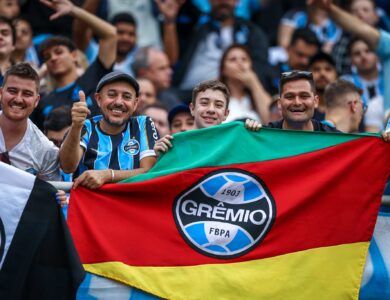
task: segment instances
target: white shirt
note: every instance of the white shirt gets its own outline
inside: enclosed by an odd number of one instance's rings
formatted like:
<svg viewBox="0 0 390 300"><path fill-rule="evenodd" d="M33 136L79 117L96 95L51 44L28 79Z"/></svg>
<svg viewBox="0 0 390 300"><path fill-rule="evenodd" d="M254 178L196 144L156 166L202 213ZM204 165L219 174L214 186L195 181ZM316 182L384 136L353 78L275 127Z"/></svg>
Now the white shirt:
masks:
<svg viewBox="0 0 390 300"><path fill-rule="evenodd" d="M50 181L61 181L59 162L59 149L34 125L30 119L28 119L27 129L24 136L21 140L12 150L8 151L9 158L11 165L34 175L43 180ZM0 153L7 152L4 137L0 127Z"/></svg>
<svg viewBox="0 0 390 300"><path fill-rule="evenodd" d="M251 99L247 96L242 97L244 98L239 99L232 97L230 97L229 108L229 114L225 122L229 122L237 120L246 119L248 118L253 120L260 121L260 119L258 115L252 108Z"/></svg>

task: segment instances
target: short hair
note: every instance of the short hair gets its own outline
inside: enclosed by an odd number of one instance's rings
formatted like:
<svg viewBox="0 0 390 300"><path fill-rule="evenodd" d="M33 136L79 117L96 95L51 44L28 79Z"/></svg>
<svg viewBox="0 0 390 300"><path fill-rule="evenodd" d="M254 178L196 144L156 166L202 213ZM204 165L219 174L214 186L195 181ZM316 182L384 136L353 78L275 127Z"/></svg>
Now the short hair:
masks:
<svg viewBox="0 0 390 300"><path fill-rule="evenodd" d="M333 108L338 106L344 104L345 95L352 93L356 93L360 95L362 95L362 90L354 85L353 83L342 79L340 79L328 84L329 85L325 88L324 95L324 99L325 103L328 108Z"/></svg>
<svg viewBox="0 0 390 300"><path fill-rule="evenodd" d="M46 50L56 46L64 46L69 49L70 53L76 50L77 48L75 44L68 38L64 36L54 36L49 38L48 38L40 45L39 50L40 55L43 57L43 55Z"/></svg>
<svg viewBox="0 0 390 300"><path fill-rule="evenodd" d="M226 104L227 104L226 108L230 107L229 106L230 97L230 93L228 88L225 84L218 80L207 80L209 81L204 81L195 86L192 93L192 104L195 105L196 103L196 98L199 93L207 90L210 89L214 91L217 90L222 92L226 99Z"/></svg>
<svg viewBox="0 0 390 300"><path fill-rule="evenodd" d="M373 50L372 48L369 43L368 43L363 39L357 36L353 36L350 40L348 44L348 48L347 49L349 54L351 54L352 48L353 47L355 43L360 42L360 41L367 45L367 46L371 52L375 52L374 48Z"/></svg>
<svg viewBox="0 0 390 300"><path fill-rule="evenodd" d="M14 25L13 24L12 20L9 19L3 16L0 16L0 23L5 24L6 24L10 27L11 31L12 39L12 44L15 45L16 41L16 30Z"/></svg>
<svg viewBox="0 0 390 300"><path fill-rule="evenodd" d="M70 106L61 106L56 108L51 111L45 120L43 125L45 133L49 130L56 131L60 131L67 127L71 126L72 123L71 110Z"/></svg>
<svg viewBox="0 0 390 300"><path fill-rule="evenodd" d="M332 56L322 51L318 51L314 56L310 58L309 65L309 70L315 63L320 62L326 62L330 65L336 70L336 64Z"/></svg>
<svg viewBox="0 0 390 300"><path fill-rule="evenodd" d="M316 95L316 89L312 73L307 71L293 70L294 71L286 72L282 73L280 78L279 85L279 96L280 94L281 96L284 85L289 82L294 81L300 80L304 80L308 81L311 87L312 92Z"/></svg>
<svg viewBox="0 0 390 300"><path fill-rule="evenodd" d="M290 42L290 46L291 46L295 45L298 40L302 40L307 44L314 45L318 47L318 49L321 45L315 33L311 30L307 28L299 28L294 31Z"/></svg>
<svg viewBox="0 0 390 300"><path fill-rule="evenodd" d="M148 69L150 64L149 56L149 52L151 49L151 47L141 47L137 52L131 65L133 72L136 77L143 76L143 74L140 74L141 70Z"/></svg>
<svg viewBox="0 0 390 300"><path fill-rule="evenodd" d="M168 110L167 108L163 103L159 102L154 102L156 103L149 104L144 107L142 111L143 114L147 109L154 108L163 110L167 112L168 114Z"/></svg>
<svg viewBox="0 0 390 300"><path fill-rule="evenodd" d="M12 66L6 71L4 75L3 86L5 86L9 76L15 76L24 79L26 79L34 81L36 85L36 91L39 92L40 82L39 77L36 71L29 63L25 62L21 62Z"/></svg>
<svg viewBox="0 0 390 300"><path fill-rule="evenodd" d="M137 28L137 24L135 19L133 15L129 13L125 12L120 12L122 13L115 14L111 20L110 24L115 25L118 23L127 23L132 25Z"/></svg>

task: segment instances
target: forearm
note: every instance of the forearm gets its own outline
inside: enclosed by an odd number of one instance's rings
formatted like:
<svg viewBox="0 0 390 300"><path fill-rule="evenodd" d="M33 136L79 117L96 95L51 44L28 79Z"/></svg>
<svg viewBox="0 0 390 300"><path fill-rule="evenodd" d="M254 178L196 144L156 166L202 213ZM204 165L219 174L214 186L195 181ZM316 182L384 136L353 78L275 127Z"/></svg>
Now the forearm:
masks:
<svg viewBox="0 0 390 300"><path fill-rule="evenodd" d="M147 172L150 168L137 168L139 169L127 170L112 170L111 177L111 182L113 183L118 182L137 175L142 174Z"/></svg>
<svg viewBox="0 0 390 300"><path fill-rule="evenodd" d="M369 44L372 49L376 49L379 41L379 35L380 37L379 31L375 28L367 24L360 20L356 17L345 11L336 5L335 4L331 4L328 10L330 16L343 30L359 37L365 40Z"/></svg>
<svg viewBox="0 0 390 300"><path fill-rule="evenodd" d="M179 47L177 34L177 30L175 21L170 21L167 20L163 25L163 37L164 49L169 59L171 65L174 65L177 61L179 57Z"/></svg>
<svg viewBox="0 0 390 300"><path fill-rule="evenodd" d="M80 144L81 127L80 129L73 127L72 126L60 149L59 155L60 159L60 165L62 169L65 173L70 173L74 172L77 168L83 153Z"/></svg>
<svg viewBox="0 0 390 300"><path fill-rule="evenodd" d="M253 84L251 88L251 92L254 104L254 108L258 114L261 120L262 124L267 124L269 121L269 107L272 100L271 97L265 90L259 81L257 81L257 82Z"/></svg>

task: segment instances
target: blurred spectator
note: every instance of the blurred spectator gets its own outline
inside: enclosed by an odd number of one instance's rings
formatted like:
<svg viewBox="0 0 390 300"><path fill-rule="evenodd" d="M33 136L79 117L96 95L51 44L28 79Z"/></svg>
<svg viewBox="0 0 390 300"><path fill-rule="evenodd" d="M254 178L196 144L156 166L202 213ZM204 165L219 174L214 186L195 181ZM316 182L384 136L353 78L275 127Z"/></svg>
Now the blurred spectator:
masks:
<svg viewBox="0 0 390 300"><path fill-rule="evenodd" d="M179 45L177 32L176 21L181 1L177 2L173 0L161 1L157 2L161 12L164 16L163 32L164 34L164 45L172 65L178 62L174 77L174 85L178 87L185 92L183 98L189 99L193 87L200 82L205 80L218 78L218 66L223 53L226 48L234 43L243 44L247 46L250 52L253 63L253 67L261 82L267 84L268 52L268 43L267 38L261 29L250 22L234 16L234 12L237 2L236 0L223 1L219 0L210 0L211 10L210 15L205 18L199 19L198 23L193 32L183 37L182 45Z"/></svg>
<svg viewBox="0 0 390 300"><path fill-rule="evenodd" d="M11 57L12 53L15 48L16 34L15 29L13 25L9 20L5 18L0 16L0 42L1 40L0 47L0 85L3 81L3 74L5 74L6 70L14 64Z"/></svg>
<svg viewBox="0 0 390 300"><path fill-rule="evenodd" d="M317 94L319 98L319 106L315 109L315 113L313 118L319 121L323 120L325 116L326 105L323 98L325 89L329 84L337 80L338 76L333 58L330 55L320 51L310 59L309 70L312 72Z"/></svg>
<svg viewBox="0 0 390 300"><path fill-rule="evenodd" d="M328 16L326 11L317 7L308 7L306 11L289 11L282 19L280 23L278 35L278 45L286 49L290 43L292 35L295 29L300 28L309 28L315 33L319 41L322 45L322 50L327 53L330 53L334 44L338 41L341 35L341 30L336 25Z"/></svg>
<svg viewBox="0 0 390 300"><path fill-rule="evenodd" d="M49 114L44 123L44 132L48 139L54 143L59 149L64 139L65 135L69 129L72 123L71 110L69 106L62 106L56 108Z"/></svg>
<svg viewBox="0 0 390 300"><path fill-rule="evenodd" d="M147 106L155 103L158 101L156 95L156 90L153 84L149 79L143 78L137 78L137 82L138 82L140 87L140 91L138 105L136 110L137 114L144 110L145 106Z"/></svg>
<svg viewBox="0 0 390 300"><path fill-rule="evenodd" d="M12 59L14 63L23 62L28 62L34 66L38 68L40 64L37 52L35 48L32 43L33 34L31 26L29 22L25 17L19 17L12 22L14 26L16 31L16 37L15 48L12 54Z"/></svg>
<svg viewBox="0 0 390 300"><path fill-rule="evenodd" d="M292 36L290 44L287 49L288 58L286 62L282 62L275 66L273 71L272 94L278 93L279 82L280 74L292 70L308 70L310 58L314 56L318 52L319 48L319 43L317 38L315 34L310 29L304 28L300 28L295 30Z"/></svg>
<svg viewBox="0 0 390 300"><path fill-rule="evenodd" d="M340 131L348 133L355 133L359 131L359 125L361 122L365 111L367 107L363 102L361 98L362 90L356 87L353 83L340 79L329 84L325 89L324 98L326 106L326 115L323 123L329 126L337 127Z"/></svg>
<svg viewBox="0 0 390 300"><path fill-rule="evenodd" d="M157 92L157 98L169 109L180 103L179 99L174 91L171 87L171 80L172 72L167 55L162 51L156 48L149 47L139 48L136 54L132 66L135 76L148 79L152 82Z"/></svg>
<svg viewBox="0 0 390 300"><path fill-rule="evenodd" d="M169 111L168 118L169 126L170 130L170 134L174 134L180 132L182 132L194 129L194 118L191 113L189 106L184 104L180 104Z"/></svg>
<svg viewBox="0 0 390 300"><path fill-rule="evenodd" d="M20 15L20 1L18 0L0 0L0 16L10 19L12 19Z"/></svg>
<svg viewBox="0 0 390 300"><path fill-rule="evenodd" d="M145 107L141 114L145 115L151 118L154 122L159 134L159 136L164 136L170 133L168 122L168 112L166 108L163 104L159 103L155 103Z"/></svg>
<svg viewBox="0 0 390 300"><path fill-rule="evenodd" d="M70 14L75 18L82 19L99 38L99 55L95 62L89 66L85 73L79 77L77 72L78 68L77 64L78 56L75 45L68 38L59 36L48 38L41 46L41 52L47 67L48 74L53 78L55 90L42 98L36 110L34 111L33 120L39 128L43 128L43 121L53 108L65 105L71 106L73 102L79 101L78 92L83 89L87 95L87 103L90 108L93 115L98 113L99 109L94 99L94 94L96 86L101 77L110 72L116 56L116 29L111 25L80 8L73 5L69 0L59 0L55 2L44 2L56 11L52 18L59 17L63 15Z"/></svg>
<svg viewBox="0 0 390 300"><path fill-rule="evenodd" d="M268 123L269 118L268 113L268 107L271 102L271 98L267 92L264 89L256 74L253 70L252 61L248 49L242 45L235 44L227 48L222 57L220 65L220 79L229 89L230 93L229 110L230 112L225 122L228 122L236 120L244 120L248 118L259 121L263 123Z"/></svg>

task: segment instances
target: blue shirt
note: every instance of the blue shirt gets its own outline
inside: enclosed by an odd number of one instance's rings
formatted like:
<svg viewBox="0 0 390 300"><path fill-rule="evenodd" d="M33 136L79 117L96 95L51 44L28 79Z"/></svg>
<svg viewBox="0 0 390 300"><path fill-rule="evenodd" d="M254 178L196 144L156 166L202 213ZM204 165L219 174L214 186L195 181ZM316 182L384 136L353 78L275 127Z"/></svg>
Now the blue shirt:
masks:
<svg viewBox="0 0 390 300"><path fill-rule="evenodd" d="M380 31L380 37L379 42L377 48L377 53L381 60L382 66L383 68L384 82L390 83L390 33L386 32L382 30L378 30ZM390 86L389 84L385 84L384 87L384 105L385 113L389 111L390 111Z"/></svg>

